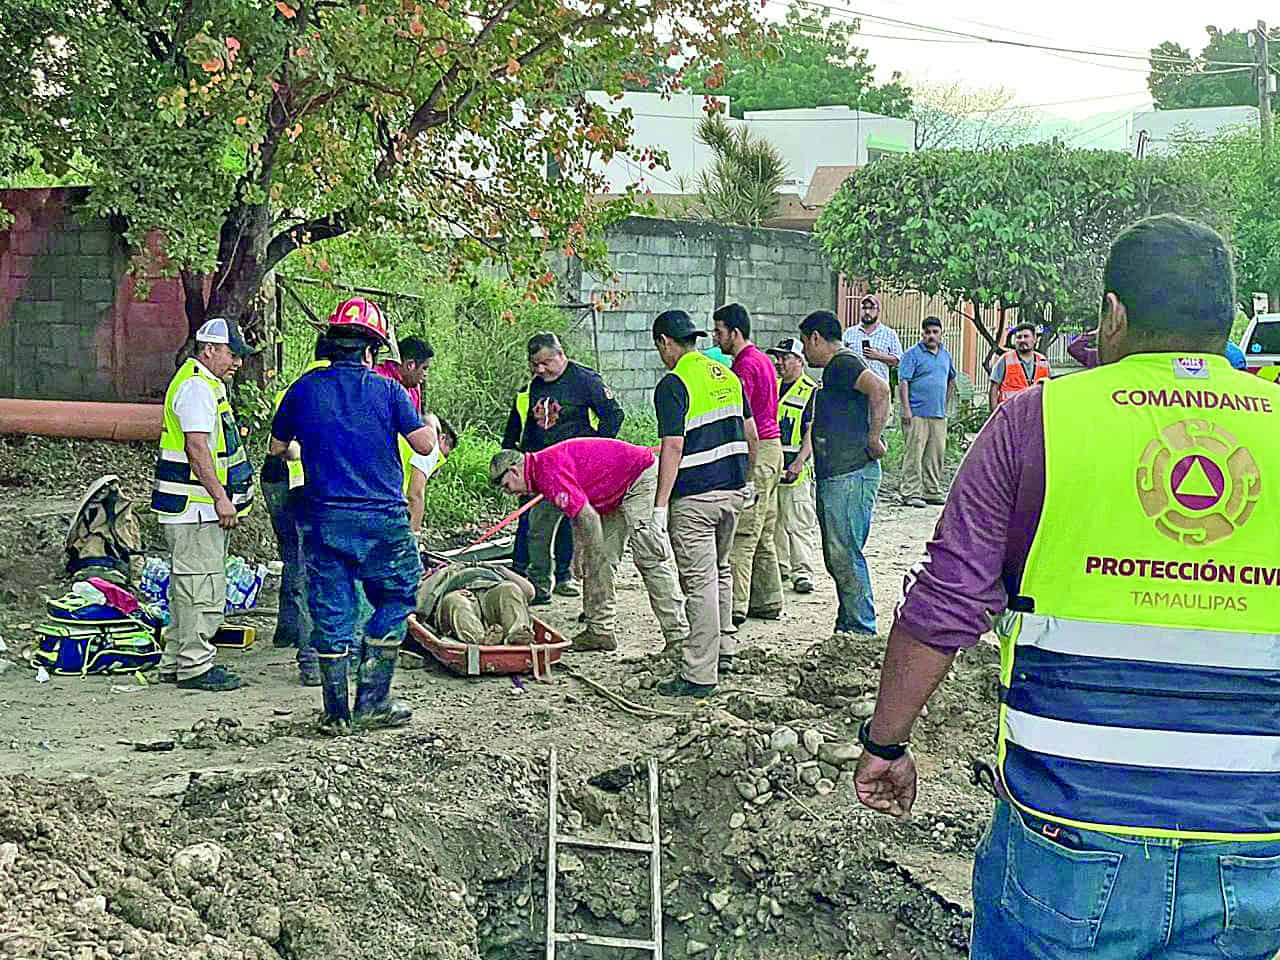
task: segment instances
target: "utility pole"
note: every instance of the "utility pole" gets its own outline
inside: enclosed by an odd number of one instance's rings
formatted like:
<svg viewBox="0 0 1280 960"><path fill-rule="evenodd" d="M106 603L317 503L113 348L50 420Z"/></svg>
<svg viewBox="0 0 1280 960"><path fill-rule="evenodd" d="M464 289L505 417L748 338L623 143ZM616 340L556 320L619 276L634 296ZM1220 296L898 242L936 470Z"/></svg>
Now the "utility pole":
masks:
<svg viewBox="0 0 1280 960"><path fill-rule="evenodd" d="M1269 159L1271 153L1273 138L1273 126L1271 106L1272 80L1269 63L1269 46L1267 24L1260 19L1257 23L1254 47L1257 67L1255 75L1260 115L1262 149L1264 160Z"/></svg>
<svg viewBox="0 0 1280 960"><path fill-rule="evenodd" d="M1258 19L1255 33L1250 38L1256 57L1255 79L1258 96L1262 157L1264 167L1269 163L1272 153L1274 131L1271 104L1271 96L1273 89L1273 78L1270 70L1268 29L1265 21ZM1280 311L1280 292L1275 289L1267 289L1268 312Z"/></svg>

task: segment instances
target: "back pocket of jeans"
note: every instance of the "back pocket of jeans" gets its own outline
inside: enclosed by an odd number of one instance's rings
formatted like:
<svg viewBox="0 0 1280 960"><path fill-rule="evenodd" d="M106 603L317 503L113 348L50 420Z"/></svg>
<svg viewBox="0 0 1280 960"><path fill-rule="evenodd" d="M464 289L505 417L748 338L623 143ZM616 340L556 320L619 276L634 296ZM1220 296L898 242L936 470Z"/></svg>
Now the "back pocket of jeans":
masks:
<svg viewBox="0 0 1280 960"><path fill-rule="evenodd" d="M1002 906L1023 927L1049 943L1075 949L1092 948L1096 940L1123 856L1114 852L1073 850L1050 841L1025 828L1015 816L1010 826Z"/></svg>
<svg viewBox="0 0 1280 960"><path fill-rule="evenodd" d="M1225 931L1216 938L1216 943L1224 955L1235 960L1249 960L1274 957L1280 948L1280 856L1265 857L1221 856L1219 860L1220 877L1225 909Z"/></svg>

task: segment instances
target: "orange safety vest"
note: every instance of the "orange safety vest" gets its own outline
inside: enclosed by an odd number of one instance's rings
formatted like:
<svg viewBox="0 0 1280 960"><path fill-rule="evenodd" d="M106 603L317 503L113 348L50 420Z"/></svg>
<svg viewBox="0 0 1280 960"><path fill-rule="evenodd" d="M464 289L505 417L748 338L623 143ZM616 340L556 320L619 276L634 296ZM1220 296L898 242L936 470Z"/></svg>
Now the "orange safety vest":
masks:
<svg viewBox="0 0 1280 960"><path fill-rule="evenodd" d="M1005 363L1004 379L999 386L998 402L1002 403L1014 395L1029 388L1033 384L1050 378L1051 373L1049 363L1045 355L1035 352L1035 366L1032 383L1028 383L1024 369L1016 351L1011 350L1005 352L1002 357Z"/></svg>

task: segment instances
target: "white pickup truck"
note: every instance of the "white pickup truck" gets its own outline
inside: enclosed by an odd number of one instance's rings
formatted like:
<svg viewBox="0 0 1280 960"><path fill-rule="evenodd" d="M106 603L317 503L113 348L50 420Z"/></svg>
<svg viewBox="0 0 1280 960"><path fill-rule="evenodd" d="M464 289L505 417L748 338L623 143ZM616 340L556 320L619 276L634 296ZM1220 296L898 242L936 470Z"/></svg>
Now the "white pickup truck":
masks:
<svg viewBox="0 0 1280 960"><path fill-rule="evenodd" d="M1280 314L1257 314L1250 322L1243 335L1241 342L1241 349L1244 354L1248 371L1275 382L1280 379Z"/></svg>

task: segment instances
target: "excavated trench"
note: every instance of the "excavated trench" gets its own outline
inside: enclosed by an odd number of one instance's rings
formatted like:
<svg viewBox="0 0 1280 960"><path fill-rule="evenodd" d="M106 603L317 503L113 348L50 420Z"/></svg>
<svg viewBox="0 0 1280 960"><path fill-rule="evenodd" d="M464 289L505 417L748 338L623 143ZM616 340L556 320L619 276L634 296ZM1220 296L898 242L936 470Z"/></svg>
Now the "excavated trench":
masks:
<svg viewBox="0 0 1280 960"><path fill-rule="evenodd" d="M547 766L544 759L459 751L424 733L308 742L289 765L195 773L175 797L138 799L108 795L92 781L53 783L20 777L0 778L0 956L79 960L198 958L226 960L512 960L544 956ZM987 800L967 783L962 762L920 763L928 784L916 815L903 825L860 809L852 796L853 730L874 688L875 660L832 641L815 652L785 697L729 696L714 709L677 724L674 737L659 756L665 957L741 958L964 957L968 863L987 815ZM634 853L563 848L558 859L558 928L619 937L646 937L651 930L647 861ZM559 831L643 842L650 838L644 757L561 780ZM981 736L966 721L993 692L991 655L981 651L960 665L921 724L921 749L946 741L950 755L981 749ZM616 950L573 943L559 948L562 958L617 957ZM257 732L264 737L298 733L281 728Z"/></svg>

